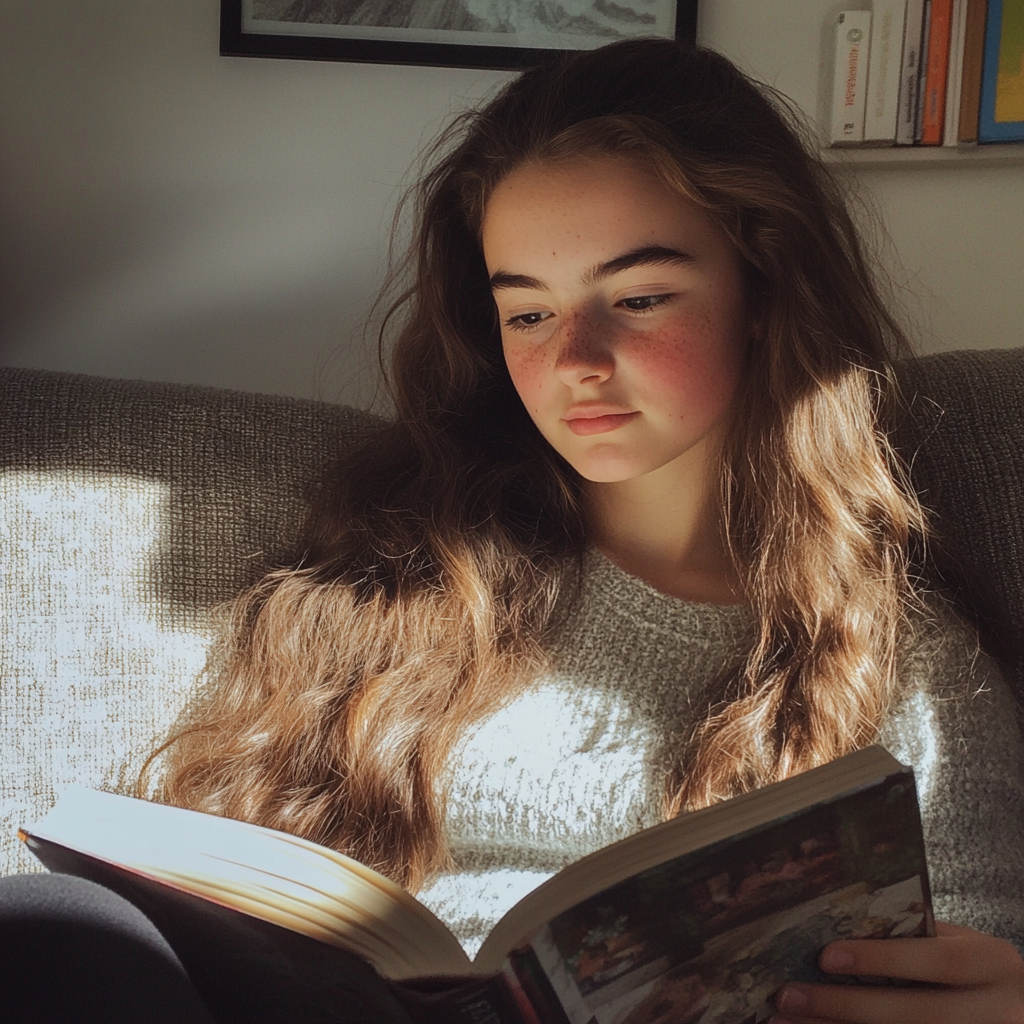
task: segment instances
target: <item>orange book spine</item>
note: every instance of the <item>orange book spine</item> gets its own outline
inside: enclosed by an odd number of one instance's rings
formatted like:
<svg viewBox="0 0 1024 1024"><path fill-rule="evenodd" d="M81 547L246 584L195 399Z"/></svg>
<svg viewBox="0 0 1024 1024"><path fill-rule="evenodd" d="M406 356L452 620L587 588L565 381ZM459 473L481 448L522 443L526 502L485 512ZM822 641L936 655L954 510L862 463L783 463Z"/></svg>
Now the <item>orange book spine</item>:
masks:
<svg viewBox="0 0 1024 1024"><path fill-rule="evenodd" d="M924 104L921 145L941 145L943 132L950 44L952 0L932 0L928 50L928 64L922 100Z"/></svg>

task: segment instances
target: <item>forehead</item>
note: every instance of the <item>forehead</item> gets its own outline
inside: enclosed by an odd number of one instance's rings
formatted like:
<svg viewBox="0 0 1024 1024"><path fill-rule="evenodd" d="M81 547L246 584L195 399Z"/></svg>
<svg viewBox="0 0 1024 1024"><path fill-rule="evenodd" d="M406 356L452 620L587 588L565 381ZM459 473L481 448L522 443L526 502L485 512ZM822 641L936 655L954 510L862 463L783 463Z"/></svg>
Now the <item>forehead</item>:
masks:
<svg viewBox="0 0 1024 1024"><path fill-rule="evenodd" d="M520 213L523 206L544 205L569 198L624 196L641 195L670 202L682 198L668 188L650 164L640 156L609 154L550 161L532 161L515 168L499 181L489 197L484 209L484 223L509 207L517 207Z"/></svg>
<svg viewBox="0 0 1024 1024"><path fill-rule="evenodd" d="M480 235L489 269L496 259L504 264L510 256L551 254L551 246L566 257L577 250L618 252L644 244L730 245L723 232L700 206L667 185L648 163L638 156L608 155L548 163L529 163L513 170L496 186L485 207Z"/></svg>

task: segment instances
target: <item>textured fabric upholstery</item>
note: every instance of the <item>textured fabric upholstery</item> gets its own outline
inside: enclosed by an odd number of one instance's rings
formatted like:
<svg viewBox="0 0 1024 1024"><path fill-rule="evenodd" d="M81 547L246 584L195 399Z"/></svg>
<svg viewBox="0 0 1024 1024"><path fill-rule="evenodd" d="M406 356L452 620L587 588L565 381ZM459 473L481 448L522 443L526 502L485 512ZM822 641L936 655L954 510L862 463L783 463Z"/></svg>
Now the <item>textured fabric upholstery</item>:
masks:
<svg viewBox="0 0 1024 1024"><path fill-rule="evenodd" d="M190 609L222 601L256 578L292 544L301 518L306 492L327 460L369 417L350 408L309 401L208 388L112 379L8 368L0 370L0 470L44 474L54 472L98 477L112 475L144 478L169 487L166 529L152 586L167 600Z"/></svg>
<svg viewBox="0 0 1024 1024"><path fill-rule="evenodd" d="M196 387L126 381L4 368L0 372L0 874L37 867L13 835L18 826L41 816L67 782L114 787L131 781L152 744L172 723L195 688L211 635L211 610L288 556L301 523L307 496L326 460L369 422L365 413L320 403ZM990 647L1020 679L1024 663L1024 349L936 355L904 369L904 388L914 411L900 435L916 480L948 542L935 567L972 610Z"/></svg>
<svg viewBox="0 0 1024 1024"><path fill-rule="evenodd" d="M286 557L301 523L306 494L326 460L368 420L364 413L319 403L218 390L3 368L0 372L0 874L39 867L15 836L16 828L41 816L66 782L109 787L132 781L153 741L171 725L194 689L211 635L211 610Z"/></svg>
<svg viewBox="0 0 1024 1024"><path fill-rule="evenodd" d="M913 481L925 505L931 509L940 542L933 549L924 571L953 590L979 627L984 646L1001 659L1017 689L1019 706L1024 710L1024 348L1006 350L960 351L927 357L903 367L901 384L911 412L899 436L904 457L911 463Z"/></svg>

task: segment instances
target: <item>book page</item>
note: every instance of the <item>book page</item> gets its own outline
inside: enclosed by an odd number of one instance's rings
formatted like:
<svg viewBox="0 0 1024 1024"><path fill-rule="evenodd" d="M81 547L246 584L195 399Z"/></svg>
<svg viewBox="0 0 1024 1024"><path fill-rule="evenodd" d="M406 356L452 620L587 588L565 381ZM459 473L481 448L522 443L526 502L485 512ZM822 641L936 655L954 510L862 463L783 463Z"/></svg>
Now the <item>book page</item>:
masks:
<svg viewBox="0 0 1024 1024"><path fill-rule="evenodd" d="M904 937L934 934L917 806L912 780L896 775L838 802L824 803L785 820L660 864L585 900L551 920L531 940L528 948L547 977L572 1024L647 1024L667 1020L722 1024L764 1020L772 1014L767 998L786 980L828 981L816 966L817 952L834 939Z"/></svg>
<svg viewBox="0 0 1024 1024"><path fill-rule="evenodd" d="M835 798L838 794L874 783L891 774L906 773L912 779L912 773L880 746L871 746L818 768L721 803L701 811L683 815L614 844L588 856L564 869L524 898L500 920L482 946L474 962L482 971L499 969L506 953L529 939L549 920L598 892L681 855L746 832L819 803Z"/></svg>

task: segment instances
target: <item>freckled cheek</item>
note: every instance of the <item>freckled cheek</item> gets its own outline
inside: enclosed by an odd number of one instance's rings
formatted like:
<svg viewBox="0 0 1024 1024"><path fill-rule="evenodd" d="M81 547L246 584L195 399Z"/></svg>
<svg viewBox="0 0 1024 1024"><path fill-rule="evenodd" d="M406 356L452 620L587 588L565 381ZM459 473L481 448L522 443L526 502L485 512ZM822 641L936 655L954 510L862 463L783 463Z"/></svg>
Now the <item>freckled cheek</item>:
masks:
<svg viewBox="0 0 1024 1024"><path fill-rule="evenodd" d="M642 378L647 391L666 412L685 420L708 417L717 418L732 399L739 381L741 365L741 346L735 326L708 312L698 312L645 334L642 343L634 346L631 361L638 376Z"/></svg>
<svg viewBox="0 0 1024 1024"><path fill-rule="evenodd" d="M540 349L527 347L515 348L505 347L506 364L517 392L528 409L535 409L539 405L548 384L551 373L548 361Z"/></svg>

